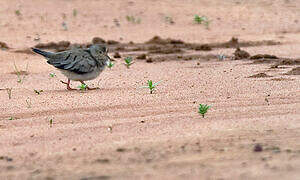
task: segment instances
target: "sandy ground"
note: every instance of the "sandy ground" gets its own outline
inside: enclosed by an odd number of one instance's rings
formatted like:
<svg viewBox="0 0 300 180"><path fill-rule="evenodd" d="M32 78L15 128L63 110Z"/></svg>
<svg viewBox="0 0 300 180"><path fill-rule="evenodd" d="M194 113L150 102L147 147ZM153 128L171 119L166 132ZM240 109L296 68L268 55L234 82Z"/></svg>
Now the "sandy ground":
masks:
<svg viewBox="0 0 300 180"><path fill-rule="evenodd" d="M92 0L88 1L70 0L1 0L0 5L0 41L6 43L9 49L4 48L0 50L0 150L0 179L182 179L300 179L300 79L299 75L300 39L300 2L284 0L265 1L181 0L150 1ZM106 70L95 80L87 82L89 86L99 86L100 90L88 91L67 91L65 86L59 81L67 79L41 57L31 54L27 49L42 43L65 41L82 44L89 43L95 37L100 37L106 40L114 40L120 43L108 43L111 58L118 51L123 58L114 58L115 66ZM241 48L252 55L259 54L274 54L278 59L267 58L256 60L245 58L234 60L235 45L228 47L224 44L233 37L238 38ZM194 14L206 15L210 21L208 30L204 25L193 22ZM156 82L161 81L154 93L150 94L148 90L140 88L150 79ZM204 119L197 113L199 103L212 105ZM125 56L132 56L135 63L128 69L123 64ZM155 36L159 36L167 43L144 43ZM170 43L166 38L183 40L179 43ZM126 21L126 16L134 16L135 22ZM201 47L205 43L212 48L206 51ZM146 54L146 60L136 59L141 54ZM226 58L221 60L216 57L223 53ZM80 83L72 81L72 87L77 87ZM55 72L54 78L48 75ZM16 76L16 67L20 73Z"/></svg>

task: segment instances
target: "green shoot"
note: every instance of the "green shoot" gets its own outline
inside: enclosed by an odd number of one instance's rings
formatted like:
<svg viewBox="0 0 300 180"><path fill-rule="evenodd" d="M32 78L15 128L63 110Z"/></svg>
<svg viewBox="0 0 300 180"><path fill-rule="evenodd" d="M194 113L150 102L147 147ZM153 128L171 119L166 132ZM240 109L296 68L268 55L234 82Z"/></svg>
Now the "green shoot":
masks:
<svg viewBox="0 0 300 180"><path fill-rule="evenodd" d="M172 17L166 16L165 19L166 22L170 24L174 24L176 22L174 22Z"/></svg>
<svg viewBox="0 0 300 180"><path fill-rule="evenodd" d="M14 66L15 72L18 78L17 82L20 83L22 82L21 74L16 65L14 61Z"/></svg>
<svg viewBox="0 0 300 180"><path fill-rule="evenodd" d="M6 88L8 94L8 98L11 99L12 92L12 88Z"/></svg>
<svg viewBox="0 0 300 180"><path fill-rule="evenodd" d="M132 57L127 57L123 60L125 61L125 66L128 68L134 63L132 59Z"/></svg>
<svg viewBox="0 0 300 180"><path fill-rule="evenodd" d="M57 75L54 73L50 73L49 76L53 78L54 77Z"/></svg>
<svg viewBox="0 0 300 180"><path fill-rule="evenodd" d="M16 10L15 13L17 16L21 16L21 14L20 10Z"/></svg>
<svg viewBox="0 0 300 180"><path fill-rule="evenodd" d="M49 120L49 124L51 128L53 124L53 119L52 118Z"/></svg>
<svg viewBox="0 0 300 180"><path fill-rule="evenodd" d="M78 13L76 9L73 9L73 17L76 17Z"/></svg>
<svg viewBox="0 0 300 180"><path fill-rule="evenodd" d="M199 104L199 106L198 113L202 115L203 119L205 117L203 116L207 113L208 109L212 106L209 106L205 104Z"/></svg>
<svg viewBox="0 0 300 180"><path fill-rule="evenodd" d="M127 21L135 24L140 24L141 23L141 19L140 18L136 18L133 16L129 16L127 15L126 17Z"/></svg>
<svg viewBox="0 0 300 180"><path fill-rule="evenodd" d="M11 116L11 118L10 116L8 120L15 120L16 118Z"/></svg>
<svg viewBox="0 0 300 180"><path fill-rule="evenodd" d="M207 27L205 28L208 28L210 22L206 16L202 16L196 15L194 17L194 21L198 24L203 24Z"/></svg>
<svg viewBox="0 0 300 180"><path fill-rule="evenodd" d="M87 89L87 85L86 84L82 84L79 86L78 87L81 91L85 91Z"/></svg>
<svg viewBox="0 0 300 180"><path fill-rule="evenodd" d="M148 88L150 90L150 94L153 94L153 92L156 87L160 82L155 83L154 84L152 80L148 80L147 83L149 85L145 86L142 86L142 88Z"/></svg>
<svg viewBox="0 0 300 180"><path fill-rule="evenodd" d="M109 61L107 64L108 68L110 69L116 64L112 63L112 61Z"/></svg>
<svg viewBox="0 0 300 180"><path fill-rule="evenodd" d="M39 95L44 91L42 90L38 90L34 89L34 92L38 95Z"/></svg>

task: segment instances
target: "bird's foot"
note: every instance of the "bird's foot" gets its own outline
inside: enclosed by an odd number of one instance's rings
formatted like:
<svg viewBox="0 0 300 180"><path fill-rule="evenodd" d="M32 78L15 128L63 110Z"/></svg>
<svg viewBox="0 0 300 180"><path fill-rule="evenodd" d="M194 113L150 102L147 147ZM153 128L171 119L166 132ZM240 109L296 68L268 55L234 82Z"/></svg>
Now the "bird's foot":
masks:
<svg viewBox="0 0 300 180"><path fill-rule="evenodd" d="M99 87L91 88L87 86L85 87L89 90L94 90L101 89Z"/></svg>
<svg viewBox="0 0 300 180"><path fill-rule="evenodd" d="M77 90L75 89L70 87L70 82L68 82L68 83L61 80L60 82L67 85L67 90Z"/></svg>

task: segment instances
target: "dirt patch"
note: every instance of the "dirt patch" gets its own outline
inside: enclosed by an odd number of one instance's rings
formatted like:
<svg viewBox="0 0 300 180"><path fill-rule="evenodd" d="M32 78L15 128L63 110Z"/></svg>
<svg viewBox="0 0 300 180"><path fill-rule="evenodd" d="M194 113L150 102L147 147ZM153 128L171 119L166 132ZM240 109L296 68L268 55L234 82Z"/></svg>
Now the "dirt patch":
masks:
<svg viewBox="0 0 300 180"><path fill-rule="evenodd" d="M259 74L255 74L248 77L249 78L262 78L273 77L269 75L268 75L265 73L257 73Z"/></svg>
<svg viewBox="0 0 300 180"><path fill-rule="evenodd" d="M280 77L281 78L275 78L269 79L272 81L292 81L295 79L292 79Z"/></svg>
<svg viewBox="0 0 300 180"><path fill-rule="evenodd" d="M71 44L69 41L60 41L57 43L53 42L45 43L40 43L34 46L35 48L44 49L52 49L57 51L57 52L61 51L65 51L65 50L69 49L69 48Z"/></svg>
<svg viewBox="0 0 300 180"><path fill-rule="evenodd" d="M290 71L284 74L287 75L300 75L300 66L295 68L294 68Z"/></svg>
<svg viewBox="0 0 300 180"><path fill-rule="evenodd" d="M169 44L183 44L185 43L181 40L179 40L168 38L169 39L164 39L159 36L155 36L149 40L144 43L147 44L158 44L162 45Z"/></svg>
<svg viewBox="0 0 300 180"><path fill-rule="evenodd" d="M5 50L9 49L8 45L4 42L1 42L0 40L0 49Z"/></svg>
<svg viewBox="0 0 300 180"><path fill-rule="evenodd" d="M235 60L246 59L250 57L250 55L247 51L241 50L238 46L238 49L237 47L234 53L234 58Z"/></svg>
<svg viewBox="0 0 300 180"><path fill-rule="evenodd" d="M274 55L264 54L256 54L258 55L254 55L249 58L254 60L257 59L280 59L278 57Z"/></svg>

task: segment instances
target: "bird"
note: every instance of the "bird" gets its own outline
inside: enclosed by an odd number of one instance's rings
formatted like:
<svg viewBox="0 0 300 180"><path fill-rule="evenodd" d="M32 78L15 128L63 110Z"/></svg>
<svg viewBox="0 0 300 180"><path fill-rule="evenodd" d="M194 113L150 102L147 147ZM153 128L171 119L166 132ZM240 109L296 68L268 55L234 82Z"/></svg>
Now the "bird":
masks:
<svg viewBox="0 0 300 180"><path fill-rule="evenodd" d="M67 85L67 90L77 90L70 87L70 80L81 82L87 90L99 89L97 88L91 88L86 85L84 81L92 80L98 77L105 68L107 64L111 59L108 55L108 48L101 44L95 44L87 48L73 48L73 49L55 53L56 52L49 52L41 50L36 48L32 48L32 51L43 56L47 59L47 63L51 65L60 70L62 74L66 76L68 80L67 82L61 81L62 83Z"/></svg>

